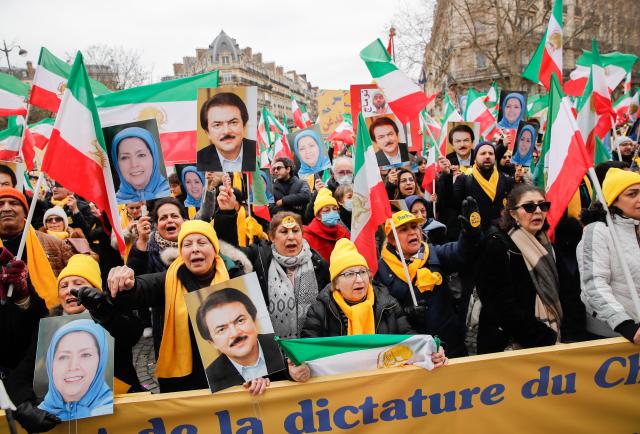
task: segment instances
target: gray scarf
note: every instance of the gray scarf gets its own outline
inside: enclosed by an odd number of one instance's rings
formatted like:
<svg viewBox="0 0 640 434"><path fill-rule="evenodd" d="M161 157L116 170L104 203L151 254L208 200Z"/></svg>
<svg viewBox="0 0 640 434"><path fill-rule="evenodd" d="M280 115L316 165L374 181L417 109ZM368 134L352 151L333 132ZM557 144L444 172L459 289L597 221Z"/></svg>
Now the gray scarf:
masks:
<svg viewBox="0 0 640 434"><path fill-rule="evenodd" d="M315 299L318 293L318 289L312 259L312 253L307 241L303 239L303 246L301 251L298 255L291 257L284 256L278 253L272 244L273 259L270 264L268 274L268 288L269 304L268 308L274 329L275 334L282 338L298 338L305 320L308 308ZM292 274L293 280L288 276L287 271Z"/></svg>

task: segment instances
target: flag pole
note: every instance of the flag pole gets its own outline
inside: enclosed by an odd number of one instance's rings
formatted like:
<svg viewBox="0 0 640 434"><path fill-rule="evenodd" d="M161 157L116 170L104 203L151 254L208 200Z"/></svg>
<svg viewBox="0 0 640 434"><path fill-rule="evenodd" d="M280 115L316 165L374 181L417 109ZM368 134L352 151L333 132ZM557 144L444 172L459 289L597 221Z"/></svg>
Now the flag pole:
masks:
<svg viewBox="0 0 640 434"><path fill-rule="evenodd" d="M640 298L638 295L637 290L628 266L621 249L619 238L606 202L603 195L601 187L596 174L594 168L590 166L588 173L592 183L598 199L601 203L606 214L606 218L607 226L609 230L617 257L622 267L623 272L635 309L637 317L640 317Z"/></svg>
<svg viewBox="0 0 640 434"><path fill-rule="evenodd" d="M391 226L392 230L396 244L396 249L400 257L401 262L403 266L404 273L409 287L409 290L414 306L418 306L418 305L412 282L404 256L399 240L395 224L392 217L390 218Z"/></svg>
<svg viewBox="0 0 640 434"><path fill-rule="evenodd" d="M41 186L44 179L44 172L40 171L39 177L35 187L34 192L29 209L24 228L22 233L18 250L15 256L16 259L20 260L23 254L25 246L27 234L28 234L35 210ZM7 294L7 298L11 298L13 290L13 285L11 284L8 289Z"/></svg>
<svg viewBox="0 0 640 434"><path fill-rule="evenodd" d="M613 116L611 116L612 128L612 135L614 140L614 144L617 139L617 135L616 128L615 120ZM619 160L620 161L622 161L621 150L620 152L619 146L616 147Z"/></svg>
<svg viewBox="0 0 640 434"><path fill-rule="evenodd" d="M251 199L250 201L251 195L251 190L250 175L251 174L247 173L247 194L248 216L250 217L252 216L251 211Z"/></svg>

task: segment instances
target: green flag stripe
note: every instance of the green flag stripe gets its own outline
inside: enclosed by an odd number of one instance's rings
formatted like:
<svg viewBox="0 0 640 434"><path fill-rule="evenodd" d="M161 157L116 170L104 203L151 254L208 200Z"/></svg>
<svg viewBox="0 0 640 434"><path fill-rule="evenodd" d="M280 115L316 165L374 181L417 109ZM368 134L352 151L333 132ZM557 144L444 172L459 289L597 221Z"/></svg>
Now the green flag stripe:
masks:
<svg viewBox="0 0 640 434"><path fill-rule="evenodd" d="M380 39L378 39L365 47L360 53L360 57L365 63L371 74L374 79L392 72L396 71L397 67L391 63L391 58L385 47Z"/></svg>
<svg viewBox="0 0 640 434"><path fill-rule="evenodd" d="M0 88L9 92L13 94L25 97L29 94L29 85L25 84L15 77L11 75L0 72Z"/></svg>
<svg viewBox="0 0 640 434"><path fill-rule="evenodd" d="M38 65L40 65L49 71L64 78L69 78L72 67L60 59L44 47L42 47L39 57ZM90 78L91 87L94 94L99 95L105 94L111 92L105 85L98 81Z"/></svg>

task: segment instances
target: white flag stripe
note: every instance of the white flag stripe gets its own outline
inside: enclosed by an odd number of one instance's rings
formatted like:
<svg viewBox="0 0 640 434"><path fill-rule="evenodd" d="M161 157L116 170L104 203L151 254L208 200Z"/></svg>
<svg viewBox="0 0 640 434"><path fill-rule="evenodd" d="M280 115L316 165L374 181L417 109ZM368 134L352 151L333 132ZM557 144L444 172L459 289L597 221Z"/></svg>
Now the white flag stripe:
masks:
<svg viewBox="0 0 640 434"><path fill-rule="evenodd" d="M568 154L570 145L573 137L576 131L573 129L575 122L573 115L570 109L571 105L571 101L568 97L564 97L561 102L557 116L553 123L550 130L551 136L551 143L553 143L549 150L548 159L549 171L548 169L547 190L549 190L562 170L566 158Z"/></svg>
<svg viewBox="0 0 640 434"><path fill-rule="evenodd" d="M149 119L155 116L158 122L158 128L160 133L166 132L195 131L196 123L195 117L197 109L197 102L194 100L192 101L160 102L129 104L111 107L98 108L99 117L103 127Z"/></svg>
<svg viewBox="0 0 640 434"><path fill-rule="evenodd" d="M60 97L61 84L67 84L67 78L62 77L48 70L42 66L37 66L33 82L33 85L47 90L56 94Z"/></svg>
<svg viewBox="0 0 640 434"><path fill-rule="evenodd" d="M26 108L26 104L24 98L21 96L14 94L0 88L0 108L7 109L15 109Z"/></svg>
<svg viewBox="0 0 640 434"><path fill-rule="evenodd" d="M387 102L391 102L414 93L421 92L421 89L414 83L403 73L397 69L380 77L375 78L376 84L382 89Z"/></svg>
<svg viewBox="0 0 640 434"><path fill-rule="evenodd" d="M58 116L54 128L60 130L60 136L71 146L75 148L84 155L91 156L100 145L96 143L96 136L91 112L84 105L79 102L71 92L67 89L58 113L63 114L63 116ZM69 122L68 119L73 119L73 122Z"/></svg>

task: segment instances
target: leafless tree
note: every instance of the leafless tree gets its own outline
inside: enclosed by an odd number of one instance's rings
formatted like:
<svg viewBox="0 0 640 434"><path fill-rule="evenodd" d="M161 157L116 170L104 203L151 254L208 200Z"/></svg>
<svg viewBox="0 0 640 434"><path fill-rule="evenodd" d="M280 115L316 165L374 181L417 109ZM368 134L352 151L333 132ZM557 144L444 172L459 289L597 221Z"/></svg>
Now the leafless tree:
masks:
<svg viewBox="0 0 640 434"><path fill-rule="evenodd" d="M109 88L113 90L120 90L145 84L149 82L152 73L142 65L141 59L139 51L131 49L128 50L122 47L111 47L107 45L98 44L90 46L83 52L84 60L90 75L95 79L103 83Z"/></svg>
<svg viewBox="0 0 640 434"><path fill-rule="evenodd" d="M402 0L399 4L396 12L393 17L384 30L387 34L392 26L395 30L395 63L401 70L416 80L420 78L424 57L425 48L431 37L431 30L433 23L433 13L435 6L437 0L419 0L417 4L411 3L407 0Z"/></svg>

